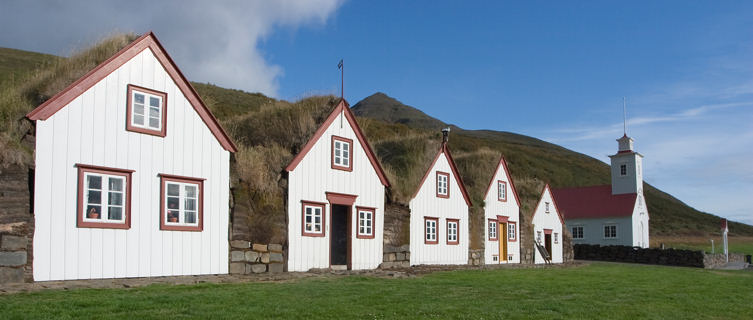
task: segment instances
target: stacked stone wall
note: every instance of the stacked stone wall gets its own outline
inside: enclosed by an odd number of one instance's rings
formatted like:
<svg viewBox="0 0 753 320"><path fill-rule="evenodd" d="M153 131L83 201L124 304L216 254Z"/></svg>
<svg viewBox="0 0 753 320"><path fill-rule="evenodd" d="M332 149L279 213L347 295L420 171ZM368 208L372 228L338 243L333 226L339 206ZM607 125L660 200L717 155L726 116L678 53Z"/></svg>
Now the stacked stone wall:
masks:
<svg viewBox="0 0 753 320"><path fill-rule="evenodd" d="M241 240L230 241L229 270L229 274L255 274L268 272L271 273L279 273L284 271L284 256L282 244L253 244L249 241Z"/></svg>
<svg viewBox="0 0 753 320"><path fill-rule="evenodd" d="M410 246L406 244L398 247L389 245L384 245L384 253L383 262L379 267L383 269L400 268L410 268Z"/></svg>
<svg viewBox="0 0 753 320"><path fill-rule="evenodd" d="M639 263L647 264L666 265L697 267L704 268L704 264L705 254L701 251L687 250L665 249L651 248L647 249L628 246L606 246L582 244L576 244L574 248L575 259Z"/></svg>
<svg viewBox="0 0 753 320"><path fill-rule="evenodd" d="M34 223L31 205L31 201L33 186L33 172L27 165L12 165L5 167L0 166L0 283L33 282L32 264L33 260L32 243L34 228Z"/></svg>
<svg viewBox="0 0 753 320"><path fill-rule="evenodd" d="M468 265L479 266L485 264L484 249L469 249L469 252Z"/></svg>
<svg viewBox="0 0 753 320"><path fill-rule="evenodd" d="M718 253L716 254L704 254L703 263L705 268L714 268L719 267L727 263L727 259L723 253ZM729 262L745 262L745 258L744 254L734 253L729 253L728 258L729 256Z"/></svg>

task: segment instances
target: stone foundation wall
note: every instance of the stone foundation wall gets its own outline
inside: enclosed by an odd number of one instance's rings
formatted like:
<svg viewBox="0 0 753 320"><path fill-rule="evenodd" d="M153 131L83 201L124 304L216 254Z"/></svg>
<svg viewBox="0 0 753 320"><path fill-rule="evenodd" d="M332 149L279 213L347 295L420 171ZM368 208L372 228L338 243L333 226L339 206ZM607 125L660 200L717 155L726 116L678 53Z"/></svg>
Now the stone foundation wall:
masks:
<svg viewBox="0 0 753 320"><path fill-rule="evenodd" d="M26 166L20 165L11 165L7 167L0 166L0 284L5 283L33 282L32 264L33 260L32 244L34 228L34 223L31 205L31 201L33 186L33 171Z"/></svg>
<svg viewBox="0 0 753 320"><path fill-rule="evenodd" d="M410 268L410 249L409 245L404 245L399 247L388 245L384 245L384 253L383 262L380 266L381 269L402 268Z"/></svg>
<svg viewBox="0 0 753 320"><path fill-rule="evenodd" d="M664 250L660 249L648 249L626 246L606 246L582 244L576 244L574 248L575 259L595 260L636 263L698 267L703 268L705 256L702 251L668 249Z"/></svg>
<svg viewBox="0 0 753 320"><path fill-rule="evenodd" d="M267 272L272 273L280 273L284 271L284 257L282 244L253 244L249 241L241 240L232 240L230 243L230 261L229 274L248 274L263 273Z"/></svg>
<svg viewBox="0 0 753 320"><path fill-rule="evenodd" d="M477 266L485 264L484 251L484 249L469 249L469 253L468 264L469 265Z"/></svg>
<svg viewBox="0 0 753 320"><path fill-rule="evenodd" d="M723 253L709 254L704 253L703 262L705 268L713 268L718 267L723 265L727 262ZM745 262L744 254L733 253L729 253L728 258L729 256L729 262Z"/></svg>

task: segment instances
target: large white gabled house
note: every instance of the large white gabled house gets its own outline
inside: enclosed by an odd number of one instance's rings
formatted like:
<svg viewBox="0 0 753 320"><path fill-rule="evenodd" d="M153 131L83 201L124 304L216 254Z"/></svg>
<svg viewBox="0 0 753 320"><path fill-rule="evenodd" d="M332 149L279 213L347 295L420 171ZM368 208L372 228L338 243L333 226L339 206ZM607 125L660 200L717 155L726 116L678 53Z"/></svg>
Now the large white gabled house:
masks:
<svg viewBox="0 0 753 320"><path fill-rule="evenodd" d="M447 143L449 129L445 129L442 143L433 161L409 203L410 211L410 265L433 264L468 264L469 234L469 209L472 205L470 199L450 153Z"/></svg>
<svg viewBox="0 0 753 320"><path fill-rule="evenodd" d="M167 276L180 275L217 274L228 273L229 157L235 146L153 34L146 33L28 114L28 118L36 123L34 198L33 276L35 281L78 279Z"/></svg>
<svg viewBox="0 0 753 320"><path fill-rule="evenodd" d="M313 268L354 269L376 269L383 260L383 243L385 188L390 185L377 159L354 117L347 102L343 98L302 149L285 169L288 173L288 199L287 203L288 217L288 271L306 271Z"/></svg>
<svg viewBox="0 0 753 320"><path fill-rule="evenodd" d="M484 209L486 226L485 243L485 264L520 263L519 221L520 209L520 201L504 157L501 156L490 182L485 195L485 205Z"/></svg>
<svg viewBox="0 0 753 320"><path fill-rule="evenodd" d="M563 263L563 233L564 221L560 213L557 202L552 195L549 185L547 183L543 190L539 201L534 211L531 221L533 229L534 243L534 264L540 264L545 263L547 259L552 263ZM549 254L549 259L545 258L544 253Z"/></svg>
<svg viewBox="0 0 753 320"><path fill-rule="evenodd" d="M633 150L633 139L625 135L618 140L619 152L611 156L611 185L606 185L559 189L552 190L565 220L568 229L572 234L574 244L625 245L645 248L649 248L649 215L643 193L642 164L642 155Z"/></svg>

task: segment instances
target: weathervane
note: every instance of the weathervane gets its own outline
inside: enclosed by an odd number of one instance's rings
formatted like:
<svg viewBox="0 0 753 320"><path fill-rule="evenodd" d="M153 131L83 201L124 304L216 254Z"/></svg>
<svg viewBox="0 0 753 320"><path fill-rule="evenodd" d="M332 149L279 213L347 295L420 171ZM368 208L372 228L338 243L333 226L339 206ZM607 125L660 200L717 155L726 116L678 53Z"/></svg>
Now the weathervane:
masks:
<svg viewBox="0 0 753 320"><path fill-rule="evenodd" d="M338 69L341 70L341 98L344 99L344 66L343 59L341 59L338 64Z"/></svg>

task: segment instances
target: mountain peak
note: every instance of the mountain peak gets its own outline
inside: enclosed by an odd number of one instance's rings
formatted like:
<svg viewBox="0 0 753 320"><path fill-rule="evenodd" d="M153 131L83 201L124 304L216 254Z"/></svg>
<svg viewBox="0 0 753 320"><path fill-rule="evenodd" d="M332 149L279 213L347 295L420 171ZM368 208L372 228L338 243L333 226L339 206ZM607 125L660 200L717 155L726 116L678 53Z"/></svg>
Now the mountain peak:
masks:
<svg viewBox="0 0 753 320"><path fill-rule="evenodd" d="M377 92L360 101L353 106L352 110L356 116L376 119L391 123L399 123L414 127L430 129L438 129L446 126L446 124L439 120L430 116L419 110L411 106L406 105L382 92Z"/></svg>

